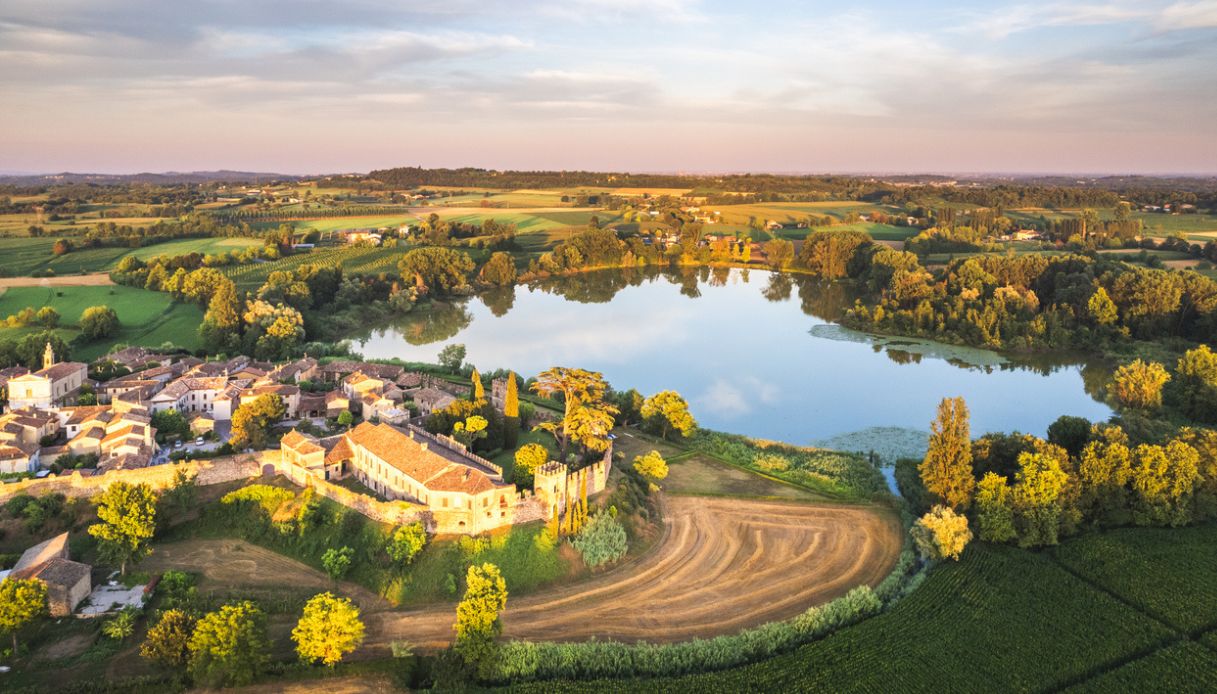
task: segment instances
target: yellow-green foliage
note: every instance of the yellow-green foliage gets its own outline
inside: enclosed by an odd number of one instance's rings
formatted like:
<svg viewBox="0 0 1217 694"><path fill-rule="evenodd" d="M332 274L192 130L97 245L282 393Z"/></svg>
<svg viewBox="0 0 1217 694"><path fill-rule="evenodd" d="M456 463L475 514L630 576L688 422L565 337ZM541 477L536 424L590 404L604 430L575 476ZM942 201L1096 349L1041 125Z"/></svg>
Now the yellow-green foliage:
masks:
<svg viewBox="0 0 1217 694"><path fill-rule="evenodd" d="M131 485L124 482L115 482L98 497L98 523L90 526L88 532L98 539L100 552L107 560L119 562L123 573L128 561L138 561L151 551L150 542L156 528L156 496L148 484Z"/></svg>
<svg viewBox="0 0 1217 694"><path fill-rule="evenodd" d="M933 559L950 558L957 561L972 537L966 516L956 513L950 508L937 504L932 510L917 521L912 530L912 535L923 555Z"/></svg>
<svg viewBox="0 0 1217 694"><path fill-rule="evenodd" d="M634 470L645 477L654 480L661 480L666 478L668 474L668 467L667 463L658 450L653 450L643 455L635 457L633 464Z"/></svg>
<svg viewBox="0 0 1217 694"><path fill-rule="evenodd" d="M456 647L467 662L483 670L493 666L493 654L496 646L494 642L501 631L500 612L505 608L508 596L506 583L495 565L487 563L478 566L470 566L466 578L466 591L462 600L457 606L456 635Z"/></svg>
<svg viewBox="0 0 1217 694"><path fill-rule="evenodd" d="M1138 359L1117 369L1111 382L1108 387L1109 393L1119 404L1128 407L1146 410L1155 410L1161 406L1163 386L1171 379L1170 375L1160 363L1148 362Z"/></svg>
<svg viewBox="0 0 1217 694"><path fill-rule="evenodd" d="M297 645L296 650L301 660L310 663L320 662L331 667L341 661L344 656L358 648L364 642L365 626L360 619L360 611L346 598L335 597L332 593L326 592L315 596L306 603L302 615L292 633L292 639Z"/></svg>
<svg viewBox="0 0 1217 694"><path fill-rule="evenodd" d="M230 492L220 499L222 504L230 504L246 502L256 503L264 510L269 517L273 517L278 509L284 504L294 500L295 495L292 491L279 487L260 484L255 484Z"/></svg>

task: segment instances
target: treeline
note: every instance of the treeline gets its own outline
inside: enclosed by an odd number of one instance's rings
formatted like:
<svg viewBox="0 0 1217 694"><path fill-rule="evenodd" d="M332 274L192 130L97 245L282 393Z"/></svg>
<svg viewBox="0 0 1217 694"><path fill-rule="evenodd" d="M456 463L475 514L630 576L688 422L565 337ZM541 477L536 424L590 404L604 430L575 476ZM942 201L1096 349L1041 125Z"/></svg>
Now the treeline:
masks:
<svg viewBox="0 0 1217 694"><path fill-rule="evenodd" d="M1217 339L1217 282L1197 273L1140 268L1117 260L1079 255L982 256L958 260L932 272L921 265L917 255L876 244L865 234L853 232L812 232L802 246L795 264L825 279L854 278L870 293L844 316L844 322L852 327L992 348L1018 350L1094 347L1131 337L1148 340L1179 337L1205 343Z"/></svg>
<svg viewBox="0 0 1217 694"><path fill-rule="evenodd" d="M302 217L315 218L336 218L354 216L387 215L404 213L403 207L397 206L361 205L331 207L315 203L316 207L307 209L284 209L247 207L223 208L207 212L206 215L222 221L247 223L253 222L296 221Z"/></svg>
<svg viewBox="0 0 1217 694"><path fill-rule="evenodd" d="M917 524L931 536L917 542L933 556L935 547L953 549L939 554L956 557L973 534L983 541L1016 543L1023 548L1049 546L1086 529L1131 525L1150 526L1179 526L1217 518L1217 431L1184 427L1163 441L1137 441L1119 425L1094 424L1078 417L1062 417L1049 428L1047 440L1023 434L989 434L974 441L969 438L968 412L962 398L944 399L932 428L929 449L923 461L903 460L897 464L897 481L903 494L918 512L931 511Z"/></svg>
<svg viewBox="0 0 1217 694"><path fill-rule="evenodd" d="M214 256L202 256L196 253L171 257L158 257L145 262L133 256L124 257L111 276L115 283L170 293L175 300L196 303L206 311L198 332L208 353L246 353L260 359L283 360L306 352L319 357L335 349L315 341L365 325L368 318L376 313L407 312L412 309L417 295L401 287L395 275L347 276L340 266L304 264L291 270L271 272L256 292L239 293L234 282L217 269L243 256L278 251L274 246ZM357 308L360 316L346 315Z"/></svg>
<svg viewBox="0 0 1217 694"><path fill-rule="evenodd" d="M64 245L57 245L53 252L58 255L85 248L110 247L124 247L137 248L167 241L186 238L233 237L256 237L260 234L246 224L224 224L210 218L193 216L182 220L160 221L147 226L121 225L111 222L103 222L86 230L81 234L60 240ZM30 229L30 236L62 235L62 231L58 228L51 231L35 226Z"/></svg>

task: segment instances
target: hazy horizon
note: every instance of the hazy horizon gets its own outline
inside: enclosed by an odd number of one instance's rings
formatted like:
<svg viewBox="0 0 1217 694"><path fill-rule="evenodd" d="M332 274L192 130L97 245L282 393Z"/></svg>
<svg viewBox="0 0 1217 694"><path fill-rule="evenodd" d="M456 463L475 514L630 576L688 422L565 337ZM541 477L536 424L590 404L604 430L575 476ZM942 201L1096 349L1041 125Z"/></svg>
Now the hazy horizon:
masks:
<svg viewBox="0 0 1217 694"><path fill-rule="evenodd" d="M461 0L241 3L207 0L180 5L142 0L10 0L0 7L0 54L7 68L0 78L0 161L8 171L106 173L231 170L300 174L356 172L399 166L696 173L755 172L878 174L1213 175L1217 164L1217 0L1126 2L1001 2L961 9L943 1L914 6L883 0L849 4L768 1L745 10L724 2L689 0L527 0L509 3Z"/></svg>

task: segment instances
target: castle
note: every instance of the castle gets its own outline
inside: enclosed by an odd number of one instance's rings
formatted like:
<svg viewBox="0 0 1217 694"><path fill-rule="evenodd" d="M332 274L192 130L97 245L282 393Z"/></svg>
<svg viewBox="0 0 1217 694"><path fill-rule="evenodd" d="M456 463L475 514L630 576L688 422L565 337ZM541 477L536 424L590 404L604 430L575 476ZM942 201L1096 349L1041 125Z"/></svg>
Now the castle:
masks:
<svg viewBox="0 0 1217 694"><path fill-rule="evenodd" d="M450 437L433 435L414 425L397 426L365 422L342 434L321 439L293 430L281 440L281 462L320 480L335 481L352 477L385 499L409 501L426 509L421 514L431 532L445 534L476 534L513 524L551 518L561 514L584 494L593 495L606 488L613 454L610 447L601 460L575 471L564 464L552 461L536 471L534 489L517 492L514 485L503 480L501 468L472 452Z"/></svg>

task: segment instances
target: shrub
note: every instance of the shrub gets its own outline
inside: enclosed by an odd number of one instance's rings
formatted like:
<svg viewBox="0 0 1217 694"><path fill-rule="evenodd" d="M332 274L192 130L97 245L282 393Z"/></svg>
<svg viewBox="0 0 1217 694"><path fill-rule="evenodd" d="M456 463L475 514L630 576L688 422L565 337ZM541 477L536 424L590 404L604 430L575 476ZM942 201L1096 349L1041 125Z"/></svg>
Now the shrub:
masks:
<svg viewBox="0 0 1217 694"><path fill-rule="evenodd" d="M572 541L572 545L579 551L586 565L593 568L616 561L625 555L628 548L626 532L620 523L609 514L602 512L596 514Z"/></svg>
<svg viewBox="0 0 1217 694"><path fill-rule="evenodd" d="M248 503L257 504L264 510L267 515L273 517L276 511L285 503L294 500L295 494L289 490L269 485L255 484L234 491L227 494L221 499L221 504Z"/></svg>

